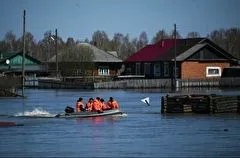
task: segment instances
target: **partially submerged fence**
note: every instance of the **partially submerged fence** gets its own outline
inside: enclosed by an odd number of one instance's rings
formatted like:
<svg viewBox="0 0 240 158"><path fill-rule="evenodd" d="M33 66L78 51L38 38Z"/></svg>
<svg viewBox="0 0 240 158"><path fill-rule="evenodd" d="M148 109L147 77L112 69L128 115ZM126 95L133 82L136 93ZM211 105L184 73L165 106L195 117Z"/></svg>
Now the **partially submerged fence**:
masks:
<svg viewBox="0 0 240 158"><path fill-rule="evenodd" d="M171 96L167 95L161 98L161 113L239 113L240 111L240 96L232 96L212 95L187 95Z"/></svg>
<svg viewBox="0 0 240 158"><path fill-rule="evenodd" d="M171 87L171 79L130 79L126 80L119 80L115 81L103 82L94 83L94 88L98 89L102 89L107 88L105 89L124 88L167 88Z"/></svg>

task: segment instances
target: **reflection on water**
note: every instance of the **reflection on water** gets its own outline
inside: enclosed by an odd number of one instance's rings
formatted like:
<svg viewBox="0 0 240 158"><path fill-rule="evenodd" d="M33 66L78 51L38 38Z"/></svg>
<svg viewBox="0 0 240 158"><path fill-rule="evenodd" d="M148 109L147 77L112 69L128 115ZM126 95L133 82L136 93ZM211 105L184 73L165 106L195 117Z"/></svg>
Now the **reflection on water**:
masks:
<svg viewBox="0 0 240 158"><path fill-rule="evenodd" d="M66 157L120 157L152 157L223 157L240 156L240 134L239 136L240 128L240 116L236 114L197 115L195 114L174 114L160 115L160 109L161 97L167 93L160 90L91 90L87 91L75 90L60 90L26 89L27 99L0 99L1 108L0 115L0 121L12 121L25 124L23 126L4 128L0 128L0 157ZM67 105L74 105L76 100L80 95L86 100L90 97L94 97L99 96L105 98L112 96L118 100L122 110L127 113L122 116L113 116L71 119L44 118L9 117L17 114L31 116L50 116L62 112ZM203 92L211 93L240 94L240 91L232 91L204 90ZM150 106L146 106L140 99L150 96Z"/></svg>

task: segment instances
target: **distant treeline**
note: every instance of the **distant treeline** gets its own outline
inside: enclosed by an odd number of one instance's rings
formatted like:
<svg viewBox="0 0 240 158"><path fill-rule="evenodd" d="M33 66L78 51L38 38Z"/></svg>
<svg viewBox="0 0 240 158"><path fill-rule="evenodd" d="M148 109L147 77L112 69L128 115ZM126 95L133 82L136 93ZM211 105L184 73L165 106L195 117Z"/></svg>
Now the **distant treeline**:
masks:
<svg viewBox="0 0 240 158"><path fill-rule="evenodd" d="M163 39L173 38L173 30L169 34L164 30L159 30L150 42L147 33L143 31L139 36L140 37L130 38L128 34L124 35L121 33L115 33L112 39L110 39L105 31L96 30L93 34L91 40L87 39L80 41L69 36L65 43L59 35L58 37L58 52L67 52L61 58L70 60L72 58L73 60L80 59L87 59L91 60L90 54L88 49L78 49L77 45L81 42L85 42L94 45L100 49L107 51L116 51L121 59L125 60L129 56L136 52L140 49L144 47L148 44L155 43L160 40ZM31 33L27 32L25 36L26 46L27 53L43 62L48 60L55 55L55 44L54 40L55 36L51 31L44 32L44 37L42 40L36 41ZM212 31L207 37L220 46L228 52L236 57L240 58L240 28L230 28L228 29L221 29ZM6 33L4 39L0 43L0 52L17 52L23 50L23 38L21 37L17 40L15 33L11 31ZM177 34L177 38L196 38L202 36L197 32L189 32L186 37L182 37L178 31ZM81 57L78 55L81 54Z"/></svg>

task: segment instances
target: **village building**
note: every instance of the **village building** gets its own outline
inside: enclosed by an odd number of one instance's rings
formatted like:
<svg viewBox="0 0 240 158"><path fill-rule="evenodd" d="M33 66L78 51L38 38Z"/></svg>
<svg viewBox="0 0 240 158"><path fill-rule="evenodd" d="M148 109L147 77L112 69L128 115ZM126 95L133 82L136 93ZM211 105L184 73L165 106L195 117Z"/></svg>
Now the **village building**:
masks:
<svg viewBox="0 0 240 158"><path fill-rule="evenodd" d="M0 52L0 73L5 74L20 75L22 75L22 68L23 52ZM24 60L24 70L26 75L29 76L36 75L40 75L44 74L46 70L45 70L43 65L40 61L35 58L31 56L29 56L26 52Z"/></svg>
<svg viewBox="0 0 240 158"><path fill-rule="evenodd" d="M185 80L188 79L202 79L200 80L215 78L220 78L222 73L223 69L229 67L238 65L238 60L233 56L224 50L219 46L210 40L206 38L189 38L187 39L167 39L161 40L154 44L148 45L135 53L128 58L125 62L125 68L124 75L143 75L147 78L156 79L168 79L173 78ZM176 76L174 75L176 71Z"/></svg>
<svg viewBox="0 0 240 158"><path fill-rule="evenodd" d="M80 49L86 52L76 51L78 52L70 51L63 51L58 53L58 61L56 59L56 55L51 58L47 63L48 71L52 72L56 71L56 63L58 62L58 74L62 79L67 82L67 80L72 82L76 82L76 84L79 82L83 83L90 82L93 84L93 82L105 81L110 80L114 77L118 75L120 75L122 69L123 61L117 56L117 52L114 51L110 52L105 51L98 48L88 43L80 43L76 46L79 48L83 48L84 49ZM84 55L86 56L81 55L81 53L85 53L87 52L89 56Z"/></svg>

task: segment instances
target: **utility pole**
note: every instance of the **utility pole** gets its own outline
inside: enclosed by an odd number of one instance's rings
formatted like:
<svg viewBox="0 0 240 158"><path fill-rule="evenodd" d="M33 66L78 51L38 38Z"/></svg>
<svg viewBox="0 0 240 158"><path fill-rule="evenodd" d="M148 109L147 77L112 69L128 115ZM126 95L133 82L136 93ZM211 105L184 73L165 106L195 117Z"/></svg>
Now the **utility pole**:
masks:
<svg viewBox="0 0 240 158"><path fill-rule="evenodd" d="M176 67L176 51L177 53L176 46L176 37L177 39L176 35L177 37L176 24L174 24L174 79L175 89L176 87L177 76L176 72L177 74Z"/></svg>
<svg viewBox="0 0 240 158"><path fill-rule="evenodd" d="M58 44L58 40L57 29L55 29L55 46L56 60L56 77L58 78L59 77L58 74L58 48L57 50Z"/></svg>
<svg viewBox="0 0 240 158"><path fill-rule="evenodd" d="M26 46L25 39L25 20L26 12L24 9L23 14L23 48L22 63L22 95L24 98L24 94L25 80L25 51L26 47L25 44Z"/></svg>

